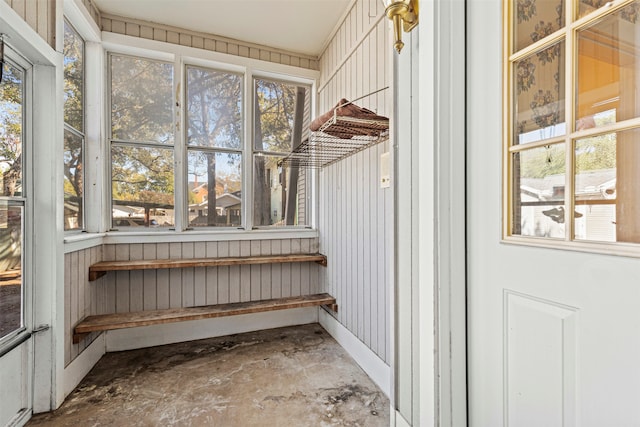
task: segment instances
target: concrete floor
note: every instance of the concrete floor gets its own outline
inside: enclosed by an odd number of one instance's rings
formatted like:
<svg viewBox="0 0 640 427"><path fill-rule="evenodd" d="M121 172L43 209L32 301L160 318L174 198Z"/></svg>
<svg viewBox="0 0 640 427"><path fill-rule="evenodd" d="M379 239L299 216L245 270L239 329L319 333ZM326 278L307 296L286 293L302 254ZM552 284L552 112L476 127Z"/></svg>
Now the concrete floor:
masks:
<svg viewBox="0 0 640 427"><path fill-rule="evenodd" d="M299 426L389 426L389 401L335 340L317 324L301 326L276 329L137 350L106 354L56 412L34 416L27 426Z"/></svg>

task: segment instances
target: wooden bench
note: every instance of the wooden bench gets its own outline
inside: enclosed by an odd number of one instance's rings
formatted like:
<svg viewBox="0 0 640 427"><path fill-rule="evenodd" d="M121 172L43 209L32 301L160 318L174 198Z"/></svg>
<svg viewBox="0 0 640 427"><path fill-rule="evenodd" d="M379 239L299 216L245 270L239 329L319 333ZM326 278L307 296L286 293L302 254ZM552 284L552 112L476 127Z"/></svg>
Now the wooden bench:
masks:
<svg viewBox="0 0 640 427"><path fill-rule="evenodd" d="M87 316L74 327L73 342L77 344L90 333L95 332L186 321L255 313L304 307L325 306L334 311L338 309L335 298L326 293L265 300L220 304L203 306L155 310ZM140 260L108 261L99 262L89 267L89 281L94 281L103 276L109 271L118 271L204 267L217 267L221 266L315 262L327 267L327 257L321 254L291 254L289 255L276 255L240 257Z"/></svg>
<svg viewBox="0 0 640 427"><path fill-rule="evenodd" d="M161 324L221 317L297 308L317 306L325 306L337 312L336 299L327 293L309 295L266 300L232 303L192 307L111 314L88 316L78 323L74 329L73 342L78 343L91 332L104 331Z"/></svg>
<svg viewBox="0 0 640 427"><path fill-rule="evenodd" d="M141 260L107 261L99 262L90 266L89 271L89 281L94 281L103 276L109 271L143 270L152 269L164 269L198 267L212 267L236 265L246 265L282 263L290 263L313 262L326 266L327 262L326 256L319 254L293 254L289 255L276 255L244 257L202 258L177 259Z"/></svg>

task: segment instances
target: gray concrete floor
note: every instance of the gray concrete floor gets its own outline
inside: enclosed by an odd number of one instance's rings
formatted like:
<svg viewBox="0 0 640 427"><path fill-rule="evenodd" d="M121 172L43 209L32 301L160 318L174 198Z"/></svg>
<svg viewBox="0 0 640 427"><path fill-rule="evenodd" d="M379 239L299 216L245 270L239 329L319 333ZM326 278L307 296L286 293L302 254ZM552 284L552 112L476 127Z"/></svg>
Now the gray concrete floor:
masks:
<svg viewBox="0 0 640 427"><path fill-rule="evenodd" d="M389 401L336 341L318 324L276 329L123 352L106 354L57 411L34 416L27 426L297 426L389 426Z"/></svg>

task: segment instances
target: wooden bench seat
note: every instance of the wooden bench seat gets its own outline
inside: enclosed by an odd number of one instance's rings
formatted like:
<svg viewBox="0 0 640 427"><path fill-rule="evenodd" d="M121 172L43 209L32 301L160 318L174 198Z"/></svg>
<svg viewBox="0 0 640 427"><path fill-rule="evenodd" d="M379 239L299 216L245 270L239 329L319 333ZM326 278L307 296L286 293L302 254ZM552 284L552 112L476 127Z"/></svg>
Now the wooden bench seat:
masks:
<svg viewBox="0 0 640 427"><path fill-rule="evenodd" d="M89 316L78 323L74 329L73 342L78 343L90 332L103 331L195 320L280 310L316 306L327 306L332 310L337 311L336 299L327 293L320 294L264 300L193 307L143 311Z"/></svg>
<svg viewBox="0 0 640 427"><path fill-rule="evenodd" d="M89 281L94 281L111 271L142 270L153 269L163 269L197 267L212 267L236 265L248 265L278 263L290 263L313 262L326 266L327 262L326 256L319 254L292 254L288 255L279 255L236 257L208 258L172 259L109 261L99 262L89 267Z"/></svg>

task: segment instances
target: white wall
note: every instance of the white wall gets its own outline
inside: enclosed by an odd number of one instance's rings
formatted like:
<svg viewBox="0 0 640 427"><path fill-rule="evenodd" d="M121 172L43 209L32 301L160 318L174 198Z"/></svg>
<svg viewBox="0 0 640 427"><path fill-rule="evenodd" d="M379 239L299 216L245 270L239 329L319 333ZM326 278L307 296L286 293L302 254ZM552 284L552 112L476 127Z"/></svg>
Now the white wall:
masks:
<svg viewBox="0 0 640 427"><path fill-rule="evenodd" d="M328 268L322 273L322 290L336 297L339 309L336 319L387 364L390 364L390 328L392 315L389 304L392 287L391 273L393 248L393 190L389 188L381 189L379 183L380 155L390 150L388 141L320 170L319 230L320 234L320 252L328 256ZM388 41L388 22L384 16L384 8L381 1L357 0L352 5L320 58L319 113L323 113L334 107L341 98L352 100L389 86L391 79L389 63L391 52ZM360 99L356 104L388 117L391 111L391 89Z"/></svg>

